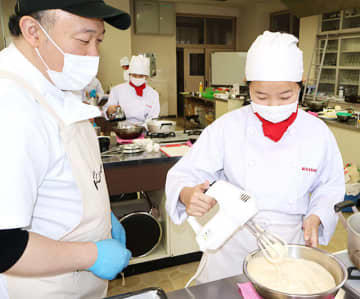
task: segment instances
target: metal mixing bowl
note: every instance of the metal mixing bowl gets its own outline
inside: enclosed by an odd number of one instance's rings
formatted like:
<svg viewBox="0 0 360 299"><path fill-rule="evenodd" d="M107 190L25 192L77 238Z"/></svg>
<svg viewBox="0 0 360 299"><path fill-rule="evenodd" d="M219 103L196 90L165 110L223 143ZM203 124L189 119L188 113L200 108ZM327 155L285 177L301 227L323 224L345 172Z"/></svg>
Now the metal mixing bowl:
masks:
<svg viewBox="0 0 360 299"><path fill-rule="evenodd" d="M124 121L119 121L112 129L120 139L133 139L137 138L141 135L144 130L144 127L139 125L134 124Z"/></svg>
<svg viewBox="0 0 360 299"><path fill-rule="evenodd" d="M299 258L315 262L324 267L333 277L337 286L327 292L303 295L301 294L290 294L277 291L266 287L260 284L248 273L247 268L249 263L253 259L257 257L263 256L260 249L257 250L248 255L244 261L243 268L244 273L249 280L254 286L258 293L265 299L301 299L305 298L310 299L326 299L330 295L335 296L340 288L341 288L347 279L347 270L343 264L331 254L319 249L303 246L304 245L289 244L288 247L289 257L295 258Z"/></svg>

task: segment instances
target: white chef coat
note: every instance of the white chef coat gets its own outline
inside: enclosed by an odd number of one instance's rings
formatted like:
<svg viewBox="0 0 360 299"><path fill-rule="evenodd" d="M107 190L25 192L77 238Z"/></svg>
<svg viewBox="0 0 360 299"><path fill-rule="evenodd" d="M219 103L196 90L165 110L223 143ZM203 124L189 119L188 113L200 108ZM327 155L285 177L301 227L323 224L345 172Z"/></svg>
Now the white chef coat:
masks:
<svg viewBox="0 0 360 299"><path fill-rule="evenodd" d="M185 207L179 200L179 193L186 186L194 186L207 180L211 182L220 179L224 179L255 196L260 211L258 217L260 222L264 222L264 226L281 235L290 242L299 242L304 239L300 235L302 218L312 214L318 215L322 223L319 230L319 240L321 244L327 244L335 230L337 219L333 206L344 198L345 189L342 159L334 137L324 122L299 109L297 119L288 129L280 141L276 143L264 136L261 123L249 105L225 115L206 128L190 151L168 172L166 186L166 208L173 222L180 225L187 217ZM208 255L208 264L200 281L204 282L241 273L243 258L251 251L256 249L255 239L241 228L218 252ZM276 227L283 224L282 228Z"/></svg>
<svg viewBox="0 0 360 299"><path fill-rule="evenodd" d="M96 90L96 93L100 100L105 94L105 93L103 89L100 81L95 77L85 88L83 92L83 101L87 100L86 95L87 92L89 95L92 90Z"/></svg>
<svg viewBox="0 0 360 299"><path fill-rule="evenodd" d="M28 94L12 81L0 79L0 87L2 100L0 104L2 114L1 121L3 143L0 149L0 159L3 170L0 174L0 196L1 200L0 209L0 229L23 228L56 240L71 230L80 222L82 211L82 203L80 193L73 176L69 161L64 151L57 123L53 117L46 111ZM8 47L0 52L0 70L8 71L24 78L27 82L44 95L50 105L67 124L99 116L100 112L97 107L83 104L80 97L75 96L69 92L63 92L50 83L17 49L13 43ZM0 293L0 298L6 298L5 294ZM3 278L0 274L0 284L3 283ZM6 288L0 286L0 290Z"/></svg>
<svg viewBox="0 0 360 299"><path fill-rule="evenodd" d="M124 112L125 112L126 118L129 122L138 123L143 123L150 119L158 117L160 112L159 93L147 84L143 92L143 96L138 96L134 87L133 87L128 83L124 83L119 85L118 85L111 89L110 96L108 102L104 106L103 110L106 111L110 105L120 105Z"/></svg>

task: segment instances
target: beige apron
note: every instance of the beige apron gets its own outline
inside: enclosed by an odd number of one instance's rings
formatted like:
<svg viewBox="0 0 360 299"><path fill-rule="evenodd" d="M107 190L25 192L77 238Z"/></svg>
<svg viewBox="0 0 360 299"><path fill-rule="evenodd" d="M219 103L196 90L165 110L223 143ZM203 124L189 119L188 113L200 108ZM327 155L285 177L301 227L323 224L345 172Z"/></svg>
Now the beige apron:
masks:
<svg viewBox="0 0 360 299"><path fill-rule="evenodd" d="M40 105L54 117L58 124L65 151L70 162L71 168L82 198L82 215L80 223L70 231L60 238L61 241L84 242L94 242L111 237L111 230L110 203L97 138L93 128L88 120L77 122L67 126L63 122L49 105L44 97L20 78L8 72L0 72L0 78L14 80L34 97ZM56 276L36 278L25 278L6 275L8 290L10 299L77 299L104 298L107 294L107 281L100 279L90 272L86 271L79 271Z"/></svg>

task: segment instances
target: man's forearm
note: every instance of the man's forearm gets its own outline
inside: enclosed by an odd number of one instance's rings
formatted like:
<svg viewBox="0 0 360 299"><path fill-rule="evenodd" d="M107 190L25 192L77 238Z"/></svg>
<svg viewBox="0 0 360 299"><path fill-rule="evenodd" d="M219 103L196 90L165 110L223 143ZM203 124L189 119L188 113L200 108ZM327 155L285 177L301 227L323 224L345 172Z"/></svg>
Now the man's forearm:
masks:
<svg viewBox="0 0 360 299"><path fill-rule="evenodd" d="M49 276L62 274L79 270L83 270L89 268L95 263L97 256L97 248L95 243L87 242L72 242L56 241L31 232L27 246L22 256L6 273L7 274L19 276Z"/></svg>

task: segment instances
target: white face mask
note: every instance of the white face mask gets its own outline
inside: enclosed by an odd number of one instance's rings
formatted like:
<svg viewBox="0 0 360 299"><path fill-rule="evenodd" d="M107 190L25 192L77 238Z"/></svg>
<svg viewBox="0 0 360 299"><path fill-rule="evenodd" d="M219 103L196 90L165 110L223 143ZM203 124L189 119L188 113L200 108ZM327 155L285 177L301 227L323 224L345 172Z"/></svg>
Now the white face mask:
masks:
<svg viewBox="0 0 360 299"><path fill-rule="evenodd" d="M129 71L128 70L124 70L123 73L123 78L125 82L128 82L129 80Z"/></svg>
<svg viewBox="0 0 360 299"><path fill-rule="evenodd" d="M62 72L52 71L48 66L40 54L38 48L34 49L47 69L47 72L54 85L61 90L75 91L84 89L93 79L97 74L99 66L99 56L84 56L76 55L65 53L62 50L53 40L41 25L39 24L41 29L47 37L58 50L63 54L64 58L64 66Z"/></svg>
<svg viewBox="0 0 360 299"><path fill-rule="evenodd" d="M297 111L298 101L295 102L290 104L289 104L277 106L270 106L257 104L253 102L251 102L252 110L253 108L254 113L258 113L261 117L273 123L278 123L283 121L287 119L294 113Z"/></svg>
<svg viewBox="0 0 360 299"><path fill-rule="evenodd" d="M136 86L140 86L146 83L146 79L144 78L138 78L130 77L130 79L131 83L132 83Z"/></svg>

